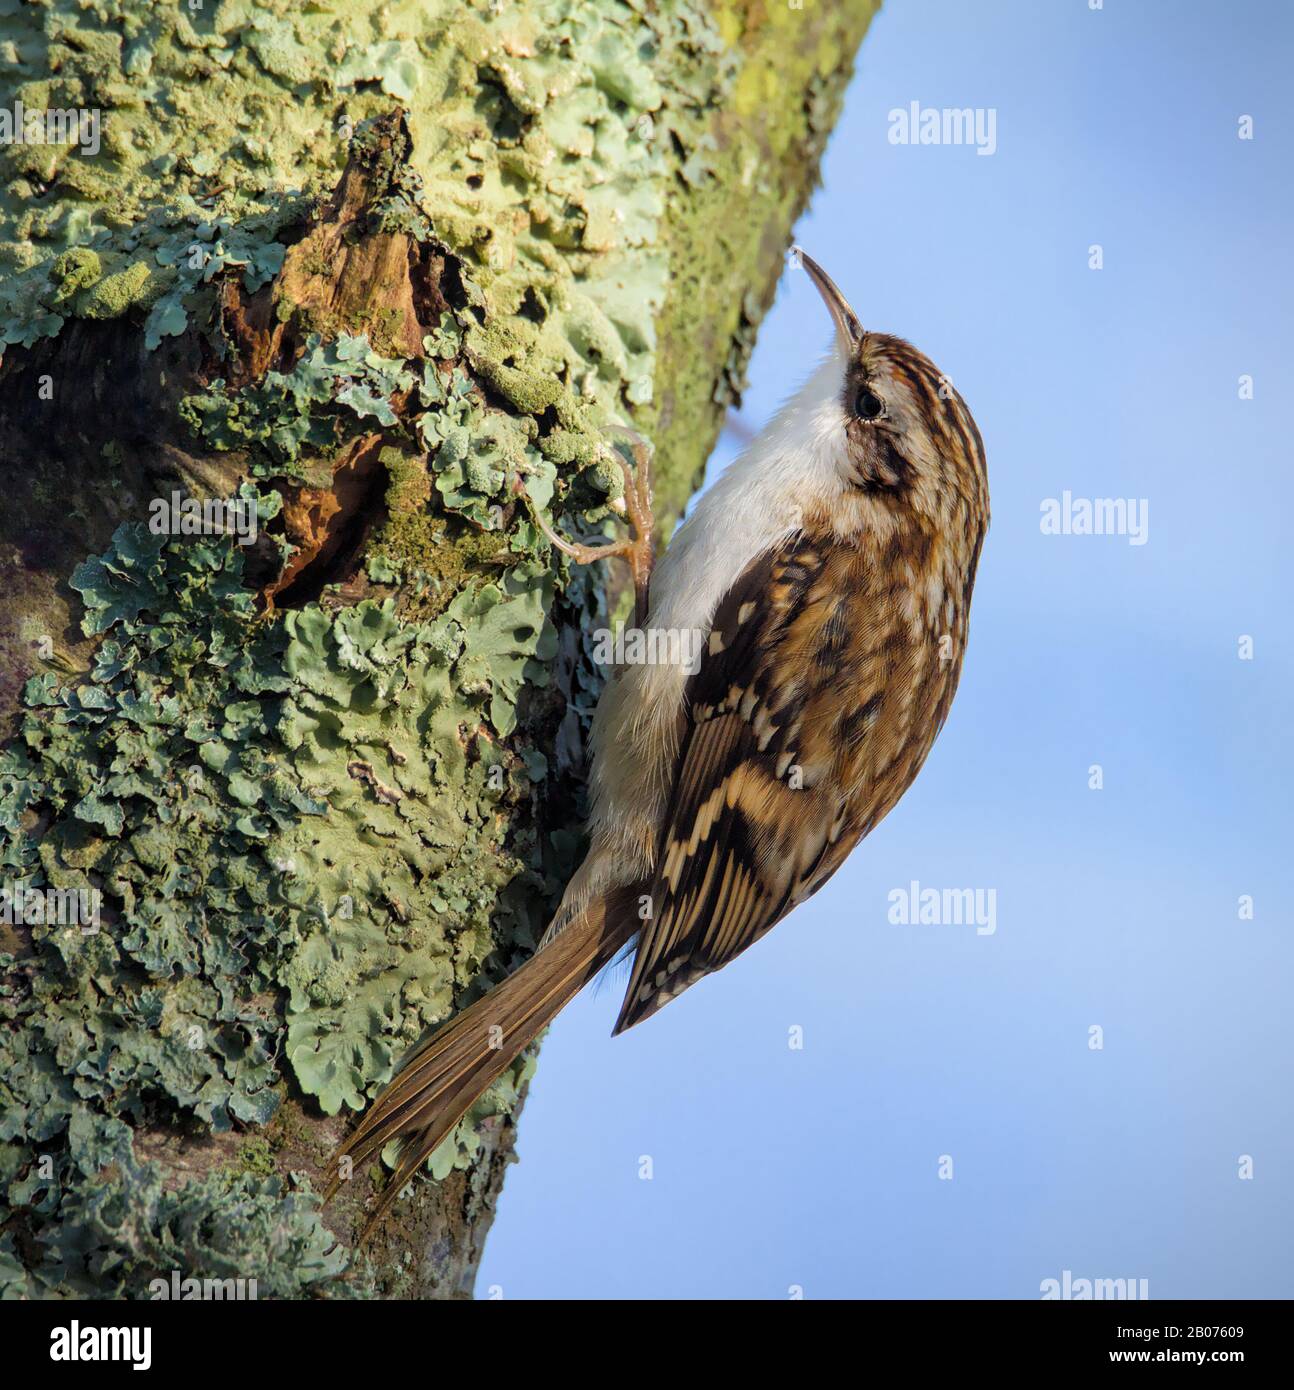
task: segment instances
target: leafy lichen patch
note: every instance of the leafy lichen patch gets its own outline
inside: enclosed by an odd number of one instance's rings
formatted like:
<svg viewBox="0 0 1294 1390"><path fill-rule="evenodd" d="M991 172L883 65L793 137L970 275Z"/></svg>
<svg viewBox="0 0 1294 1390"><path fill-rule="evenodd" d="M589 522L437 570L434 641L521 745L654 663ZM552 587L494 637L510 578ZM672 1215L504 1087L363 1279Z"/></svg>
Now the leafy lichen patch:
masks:
<svg viewBox="0 0 1294 1390"><path fill-rule="evenodd" d="M528 819L537 790L525 763L507 749L523 687L543 687L553 647L551 576L539 569L462 593L434 623L404 624L389 601L259 619L240 581L240 552L226 541L175 541L123 527L110 552L85 563L72 579L85 601L84 628L102 639L92 677L70 688L45 677L30 682L22 736L0 758L4 871L33 887L88 888L102 893L103 922L97 931L33 924L23 957L6 959L4 1059L0 1082L8 1171L28 1175L10 1194L41 1230L65 1221L81 1169L112 1190L108 1164L147 1184L117 1115L141 1116L160 1107L218 1129L269 1122L283 1095L283 1070L328 1113L361 1106L403 1050L479 979L499 940L534 941L533 895L552 891L535 838L515 834L516 818ZM49 1283L88 1281L93 1263L122 1250L108 1242L86 1249L82 1268L37 1262L30 1277ZM477 1143L468 1131L522 1083L509 1078L454 1143L466 1164ZM283 1197L300 1241L316 1239L309 1202ZM104 1138L97 1168L73 1143L78 1126ZM137 1290L152 1268L143 1256L124 1261L121 1277ZM35 1186L43 1156L56 1176ZM264 1205L272 1193L263 1184L246 1194ZM317 1278L341 1265L318 1261Z"/></svg>

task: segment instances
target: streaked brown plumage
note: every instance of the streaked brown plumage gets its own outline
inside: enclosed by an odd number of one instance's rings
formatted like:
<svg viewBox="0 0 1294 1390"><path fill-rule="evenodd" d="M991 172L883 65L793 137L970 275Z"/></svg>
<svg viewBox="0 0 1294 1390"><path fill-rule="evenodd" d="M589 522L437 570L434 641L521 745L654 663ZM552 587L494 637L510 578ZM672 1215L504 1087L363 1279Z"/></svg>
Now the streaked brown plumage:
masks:
<svg viewBox="0 0 1294 1390"><path fill-rule="evenodd" d="M633 968L615 1033L645 1019L700 978L731 961L828 880L859 841L893 807L916 776L947 716L959 678L976 566L988 521L987 475L981 437L961 397L922 354L901 339L865 331L824 272L803 257L837 325L837 354L700 504L651 580L649 627L693 619L707 637L696 674L628 667L607 688L595 719L591 848L539 950L519 971L432 1036L412 1057L338 1152L359 1164L397 1137L406 1138L396 1175L375 1206L371 1226L476 1099L594 973L637 936ZM638 545L648 547L648 523L637 515ZM553 538L582 561L598 555Z"/></svg>

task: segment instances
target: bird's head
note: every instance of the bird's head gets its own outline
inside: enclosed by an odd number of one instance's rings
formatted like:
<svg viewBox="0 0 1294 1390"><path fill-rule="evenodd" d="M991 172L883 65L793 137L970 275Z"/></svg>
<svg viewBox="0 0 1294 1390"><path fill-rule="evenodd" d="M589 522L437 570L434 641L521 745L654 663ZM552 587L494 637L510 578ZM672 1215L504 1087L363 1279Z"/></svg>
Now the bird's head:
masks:
<svg viewBox="0 0 1294 1390"><path fill-rule="evenodd" d="M836 372L840 379L838 399L845 439L838 456L843 481L850 487L940 520L952 511L987 512L988 498L985 456L981 436L962 397L926 356L903 339L864 329L849 303L825 271L798 247L795 256L816 285L835 323L837 339Z"/></svg>

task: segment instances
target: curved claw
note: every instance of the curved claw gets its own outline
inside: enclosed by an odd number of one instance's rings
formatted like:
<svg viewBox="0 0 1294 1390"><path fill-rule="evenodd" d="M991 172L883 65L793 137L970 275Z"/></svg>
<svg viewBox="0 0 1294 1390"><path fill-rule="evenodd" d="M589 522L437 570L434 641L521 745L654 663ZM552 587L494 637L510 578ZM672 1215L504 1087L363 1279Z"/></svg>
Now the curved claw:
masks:
<svg viewBox="0 0 1294 1390"><path fill-rule="evenodd" d="M632 539L624 539L596 546L569 541L558 534L538 508L531 504L532 513L540 529L553 546L579 564L588 564L600 559L622 558L629 566L634 585L635 597L633 625L638 626L646 619L651 571L654 560L654 524L651 476L651 447L642 437L626 426L617 426L617 431L631 440L630 447L636 467L632 469L619 448L612 451L624 477L624 496L626 516L632 531ZM515 489L520 493L525 491L519 478Z"/></svg>

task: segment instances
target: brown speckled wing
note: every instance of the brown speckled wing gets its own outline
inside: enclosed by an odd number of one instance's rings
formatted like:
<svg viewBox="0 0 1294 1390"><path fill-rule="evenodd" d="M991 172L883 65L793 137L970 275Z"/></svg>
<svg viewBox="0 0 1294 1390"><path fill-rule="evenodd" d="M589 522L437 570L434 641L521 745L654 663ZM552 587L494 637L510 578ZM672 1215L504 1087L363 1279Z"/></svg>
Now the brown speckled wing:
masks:
<svg viewBox="0 0 1294 1390"><path fill-rule="evenodd" d="M701 977L734 959L835 871L857 836L843 842L844 805L834 776L835 755L807 735L814 699L833 675L831 614L813 611L815 596L829 589L827 550L802 539L758 557L744 572L718 607L707 652L687 691L689 721L649 897L650 915L643 925L631 978L615 1029L617 1033L646 1018ZM811 645L827 648L827 657L806 663L786 659L806 641L805 624L819 633Z"/></svg>

